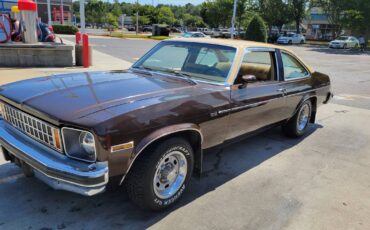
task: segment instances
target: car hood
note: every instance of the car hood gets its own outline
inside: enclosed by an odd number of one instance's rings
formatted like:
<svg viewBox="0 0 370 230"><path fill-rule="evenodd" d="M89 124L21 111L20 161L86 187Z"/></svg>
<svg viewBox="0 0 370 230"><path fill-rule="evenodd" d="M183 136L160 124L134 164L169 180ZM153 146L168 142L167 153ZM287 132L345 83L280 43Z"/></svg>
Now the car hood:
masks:
<svg viewBox="0 0 370 230"><path fill-rule="evenodd" d="M344 43L347 41L341 40L335 40L331 41L331 43Z"/></svg>
<svg viewBox="0 0 370 230"><path fill-rule="evenodd" d="M181 89L193 87L195 84L185 79L154 74L151 76L144 73L136 73L132 71L113 71L109 72L92 72L65 74L31 79L0 86L0 96L5 100L9 100L16 105L42 114L49 118L60 122L67 121L71 122L75 120L88 115L111 107L159 96L159 95L172 94L176 91Z"/></svg>

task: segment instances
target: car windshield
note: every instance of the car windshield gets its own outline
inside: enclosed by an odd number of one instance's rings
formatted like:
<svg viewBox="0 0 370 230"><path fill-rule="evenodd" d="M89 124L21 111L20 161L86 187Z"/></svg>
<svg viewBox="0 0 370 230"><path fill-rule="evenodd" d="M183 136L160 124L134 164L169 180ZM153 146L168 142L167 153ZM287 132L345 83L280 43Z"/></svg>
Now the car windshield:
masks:
<svg viewBox="0 0 370 230"><path fill-rule="evenodd" d="M203 43L186 42L166 41L160 43L156 46L133 65L133 68L137 68L185 76L194 80L200 80L218 83L225 83L227 77L231 68L236 52L236 48L226 46Z"/></svg>
<svg viewBox="0 0 370 230"><path fill-rule="evenodd" d="M295 35L293 34L287 34L286 37L293 37Z"/></svg>
<svg viewBox="0 0 370 230"><path fill-rule="evenodd" d="M183 36L183 37L188 38L192 37L193 34L191 33L185 33Z"/></svg>
<svg viewBox="0 0 370 230"><path fill-rule="evenodd" d="M347 40L348 38L349 37L345 37L343 36L336 39L337 40Z"/></svg>

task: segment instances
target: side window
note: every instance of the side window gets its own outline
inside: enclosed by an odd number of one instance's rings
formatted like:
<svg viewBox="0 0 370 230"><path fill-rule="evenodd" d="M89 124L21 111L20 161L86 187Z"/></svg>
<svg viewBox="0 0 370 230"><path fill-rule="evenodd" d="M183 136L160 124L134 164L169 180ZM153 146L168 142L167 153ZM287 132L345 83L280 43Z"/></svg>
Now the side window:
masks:
<svg viewBox="0 0 370 230"><path fill-rule="evenodd" d="M264 51L251 51L253 52L248 52L244 55L243 60L241 66L239 70L238 77L235 83L238 84L243 82L242 77L247 75L251 75L255 76L257 81L259 82L272 81L276 81L275 67L275 63L274 52Z"/></svg>
<svg viewBox="0 0 370 230"><path fill-rule="evenodd" d="M305 67L302 66L297 59L288 54L284 53L282 53L282 57L284 72L284 79L287 80L301 78L307 77L309 74Z"/></svg>
<svg viewBox="0 0 370 230"><path fill-rule="evenodd" d="M199 53L197 58L195 62L195 64L203 65L210 66L208 67L214 66L217 62L218 64L218 58L214 50L212 49L206 48L202 48Z"/></svg>

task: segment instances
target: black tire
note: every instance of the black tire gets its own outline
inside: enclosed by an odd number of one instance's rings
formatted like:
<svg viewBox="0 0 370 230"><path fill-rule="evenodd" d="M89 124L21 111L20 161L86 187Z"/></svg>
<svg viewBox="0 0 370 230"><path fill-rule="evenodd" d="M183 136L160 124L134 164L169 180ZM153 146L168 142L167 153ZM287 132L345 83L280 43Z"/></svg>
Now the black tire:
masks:
<svg viewBox="0 0 370 230"><path fill-rule="evenodd" d="M288 44L291 45L293 44L291 39L290 41L289 39Z"/></svg>
<svg viewBox="0 0 370 230"><path fill-rule="evenodd" d="M304 44L305 43L303 39L302 41L301 39L300 44Z"/></svg>
<svg viewBox="0 0 370 230"><path fill-rule="evenodd" d="M306 100L308 101L303 102L295 114L292 118L288 120L288 122L281 126L284 134L289 137L295 137L293 138L299 137L305 134L305 130L306 131L309 124L312 112L312 104L310 100ZM303 128L299 126L298 121L302 112L303 108L307 107L305 106L308 106L308 117L306 125Z"/></svg>
<svg viewBox="0 0 370 230"><path fill-rule="evenodd" d="M343 49L347 49L347 44L344 44L343 47Z"/></svg>
<svg viewBox="0 0 370 230"><path fill-rule="evenodd" d="M130 199L141 208L156 211L163 210L171 206L181 197L189 182L193 171L194 159L193 149L187 141L181 138L176 137L167 140L159 144L139 157L135 162L125 181L126 190ZM185 156L187 163L187 173L184 181L177 191L170 197L163 199L156 195L154 188L154 177L161 162L167 156L174 151L180 152Z"/></svg>

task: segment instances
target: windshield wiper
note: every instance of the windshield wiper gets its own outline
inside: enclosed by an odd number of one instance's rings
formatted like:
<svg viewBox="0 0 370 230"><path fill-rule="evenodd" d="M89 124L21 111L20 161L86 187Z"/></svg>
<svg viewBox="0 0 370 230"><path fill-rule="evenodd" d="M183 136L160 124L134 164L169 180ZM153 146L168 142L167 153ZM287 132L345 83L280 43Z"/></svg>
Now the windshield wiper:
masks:
<svg viewBox="0 0 370 230"><path fill-rule="evenodd" d="M152 76L152 73L148 71L154 71L152 68L143 66L135 66L131 68L134 68L132 69L139 70L146 70L141 72L147 74L150 74L148 75Z"/></svg>
<svg viewBox="0 0 370 230"><path fill-rule="evenodd" d="M196 81L193 80L191 75L180 71L170 69L167 69L163 71L166 72L174 74L177 76L179 76L183 78L184 78L190 82L194 84L197 84Z"/></svg>

